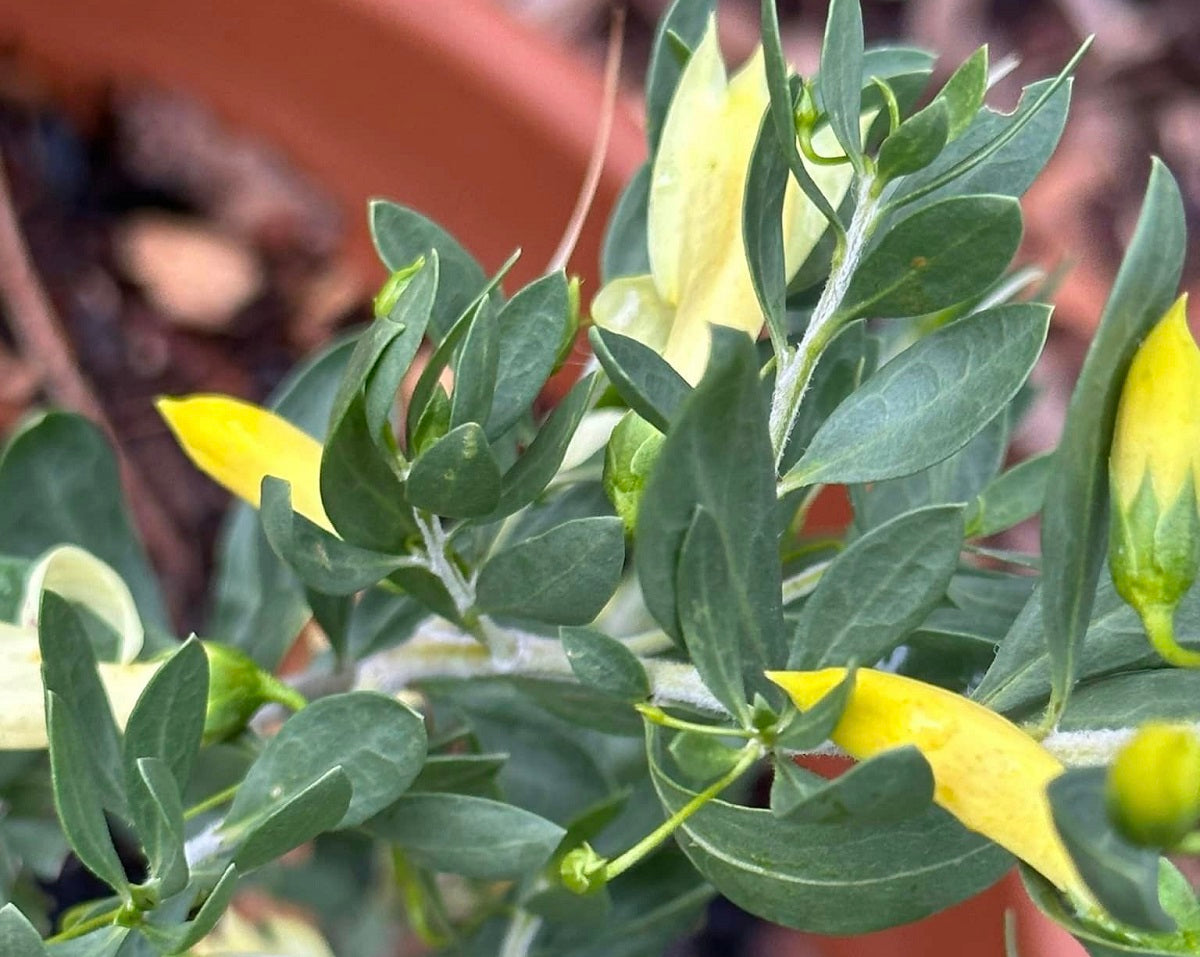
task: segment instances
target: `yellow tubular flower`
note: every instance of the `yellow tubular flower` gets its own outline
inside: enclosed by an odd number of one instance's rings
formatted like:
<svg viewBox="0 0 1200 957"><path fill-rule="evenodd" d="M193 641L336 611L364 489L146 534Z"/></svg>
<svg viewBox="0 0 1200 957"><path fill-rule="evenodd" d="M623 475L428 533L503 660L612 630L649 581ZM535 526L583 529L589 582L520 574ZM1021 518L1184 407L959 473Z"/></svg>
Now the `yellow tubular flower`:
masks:
<svg viewBox="0 0 1200 957"><path fill-rule="evenodd" d="M320 495L319 480L322 447L319 442L275 413L250 403L223 395L194 395L181 398L160 398L155 404L185 452L195 465L228 490L257 508L259 504L262 479L269 475L288 481L291 486L292 507L297 512L330 532L335 531L325 512Z"/></svg>
<svg viewBox="0 0 1200 957"><path fill-rule="evenodd" d="M1034 868L1078 904L1093 900L1055 831L1045 786L1065 769L1056 759L1018 727L991 710L957 694L904 676L859 668L852 697L831 738L855 759L867 759L885 750L907 745L915 746L928 761L935 779L935 801L970 829L984 835ZM835 668L812 672L768 672L766 676L780 686L801 710L810 708L843 679L846 669Z"/></svg>
<svg viewBox="0 0 1200 957"><path fill-rule="evenodd" d="M709 347L708 325L719 323L757 336L764 322L745 256L742 223L742 206L750 158L769 98L761 49L729 80L718 48L715 19L710 19L705 35L686 65L671 103L652 170L648 214L648 239L651 275L616 278L599 291L592 304L592 316L597 325L637 339L662 354L688 382L697 383L706 366ZM827 227L823 216L791 180L785 195L783 219L787 276L794 275ZM850 184L853 170L847 165L809 167L814 180L836 209ZM818 152L831 156L841 155L831 130L825 127L813 139Z"/></svg>
<svg viewBox="0 0 1200 957"><path fill-rule="evenodd" d="M1133 359L1121 394L1109 464L1112 498L1110 548L1110 567L1117 592L1139 612L1151 641L1165 659L1179 666L1200 667L1200 654L1179 647L1173 635L1174 609L1195 580L1200 562L1200 353L1187 325L1185 297L1178 300L1146 338Z"/></svg>

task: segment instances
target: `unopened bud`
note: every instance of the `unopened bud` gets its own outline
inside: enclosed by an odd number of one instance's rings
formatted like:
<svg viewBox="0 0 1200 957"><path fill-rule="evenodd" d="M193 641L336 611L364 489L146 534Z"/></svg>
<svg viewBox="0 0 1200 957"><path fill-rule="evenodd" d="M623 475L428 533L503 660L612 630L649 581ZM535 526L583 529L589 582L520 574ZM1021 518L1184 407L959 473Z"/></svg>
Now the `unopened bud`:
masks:
<svg viewBox="0 0 1200 957"><path fill-rule="evenodd" d="M631 411L614 428L606 450L603 478L603 487L629 534L635 531L640 500L660 452L664 437L655 427Z"/></svg>
<svg viewBox="0 0 1200 957"><path fill-rule="evenodd" d="M1200 737L1187 727L1152 722L1139 729L1135 736L1118 754L1109 773L1107 795L1110 816L1121 832L1134 844L1163 849L1175 847L1200 821Z"/></svg>
<svg viewBox="0 0 1200 957"><path fill-rule="evenodd" d="M425 257L419 257L413 263L395 270L389 277L374 298L373 307L374 316L378 319L388 316L397 305L401 296L415 275L425 264Z"/></svg>
<svg viewBox="0 0 1200 957"><path fill-rule="evenodd" d="M302 695L259 667L249 656L230 646L204 640L203 644L209 663L209 684L203 740L207 744L228 740L241 732L258 709L267 703L277 703L294 710L302 709L307 702Z"/></svg>
<svg viewBox="0 0 1200 957"><path fill-rule="evenodd" d="M560 877L564 886L576 894L583 895L599 890L606 884L605 871L607 859L598 854L589 844L584 843L570 851L562 858L559 869Z"/></svg>

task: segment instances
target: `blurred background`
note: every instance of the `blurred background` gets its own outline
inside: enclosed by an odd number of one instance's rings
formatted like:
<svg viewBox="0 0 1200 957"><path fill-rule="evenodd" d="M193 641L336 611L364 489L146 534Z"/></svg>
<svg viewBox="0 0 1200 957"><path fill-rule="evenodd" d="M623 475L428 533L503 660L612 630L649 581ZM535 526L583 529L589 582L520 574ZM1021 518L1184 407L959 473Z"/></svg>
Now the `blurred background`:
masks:
<svg viewBox="0 0 1200 957"><path fill-rule="evenodd" d="M610 22L610 0L76 0L0 0L0 144L16 223L32 257L32 271L0 207L0 433L7 434L29 410L51 401L106 420L123 451L141 525L182 633L205 618L203 596L225 495L186 464L150 405L160 392L221 391L261 401L295 363L345 329L370 319L369 299L383 276L366 238L365 201L379 194L416 207L446 226L492 271L519 245L525 252L514 276L525 281L542 271L571 214L601 113L603 63ZM1163 157L1181 182L1193 228L1200 210L1200 10L1196 0L864 0L868 42L904 41L941 52L935 83L984 41L994 62L1011 54L1021 63L989 96L991 106L1010 108L1024 84L1057 71L1087 34L1097 39L1079 71L1069 125L1054 160L1024 200L1026 235L1020 260L1063 272L1050 346L1037 375L1044 395L1020 442L1029 451L1054 444L1068 392L1135 219L1152 152ZM669 0L627 0L624 59L612 138L595 207L571 265L593 292L602 224L621 187L646 156L640 113L641 85L654 26ZM717 906L711 931L679 954L828 954L814 944L748 935L743 917ZM785 42L792 62L805 73L816 65L826 3L779 0ZM721 38L731 63L748 56L758 39L757 0L720 0ZM1195 287L1200 263L1193 247L1184 287Z"/></svg>

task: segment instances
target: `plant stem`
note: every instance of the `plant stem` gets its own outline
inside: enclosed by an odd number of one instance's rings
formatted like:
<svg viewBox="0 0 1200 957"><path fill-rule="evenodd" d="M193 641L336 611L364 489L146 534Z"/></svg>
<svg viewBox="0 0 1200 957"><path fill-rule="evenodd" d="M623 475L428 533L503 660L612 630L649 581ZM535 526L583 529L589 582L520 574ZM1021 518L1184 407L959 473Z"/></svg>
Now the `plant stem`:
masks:
<svg viewBox="0 0 1200 957"><path fill-rule="evenodd" d="M92 931L112 925L123 907L118 906L73 925L57 934L45 939L44 943L51 944L67 941L83 936Z"/></svg>
<svg viewBox="0 0 1200 957"><path fill-rule="evenodd" d="M734 737L753 738L757 737L757 732L750 729L697 723L675 718L657 707L638 703L634 705L635 709L647 720L657 725L677 730L718 737Z"/></svg>
<svg viewBox="0 0 1200 957"><path fill-rule="evenodd" d="M1174 631L1174 607L1162 604L1149 604L1140 610L1144 628L1153 647L1166 662L1176 667L1193 669L1200 668L1200 652L1184 648L1176 641Z"/></svg>
<svg viewBox="0 0 1200 957"><path fill-rule="evenodd" d="M839 327L833 320L843 301L851 280L861 261L868 241L877 223L878 200L871 195L874 177L865 174L859 178L856 206L840 256L836 257L829 277L810 319L805 333L796 349L778 357L779 364L770 413L770 432L777 468L782 459L803 398L821 353L837 333Z"/></svg>
<svg viewBox="0 0 1200 957"><path fill-rule="evenodd" d="M543 919L523 909L517 909L513 915L498 953L498 957L527 957L533 942L543 924Z"/></svg>
<svg viewBox="0 0 1200 957"><path fill-rule="evenodd" d="M185 821L191 820L232 800L241 783L239 782L211 795L185 810L183 816Z"/></svg>
<svg viewBox="0 0 1200 957"><path fill-rule="evenodd" d="M604 871L605 882L611 881L634 865L664 842L681 825L698 810L732 784L762 756L762 748L758 741L750 741L741 749L737 763L724 775L704 790L696 795L660 825L630 848L606 865Z"/></svg>

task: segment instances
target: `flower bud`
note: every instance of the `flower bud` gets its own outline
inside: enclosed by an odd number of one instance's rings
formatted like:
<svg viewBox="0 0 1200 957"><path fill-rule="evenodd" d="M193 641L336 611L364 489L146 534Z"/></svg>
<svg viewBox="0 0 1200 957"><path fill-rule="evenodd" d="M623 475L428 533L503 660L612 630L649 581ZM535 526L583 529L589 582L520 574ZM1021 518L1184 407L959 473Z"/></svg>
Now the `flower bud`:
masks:
<svg viewBox="0 0 1200 957"><path fill-rule="evenodd" d="M606 884L605 869L607 859L598 854L589 844L584 843L565 854L560 863L559 874L564 886L576 894L583 895L597 891Z"/></svg>
<svg viewBox="0 0 1200 957"><path fill-rule="evenodd" d="M1109 814L1121 832L1134 844L1163 849L1175 847L1200 821L1200 737L1187 727L1152 722L1140 728L1132 740L1120 750L1109 772L1107 790Z"/></svg>
<svg viewBox="0 0 1200 957"><path fill-rule="evenodd" d="M380 319L388 316L397 305L402 294L416 274L423 267L425 262L424 257L420 257L412 263L393 271L375 297L373 304L373 311L376 318Z"/></svg>
<svg viewBox="0 0 1200 957"><path fill-rule="evenodd" d="M1170 628L1174 609L1193 583L1200 565L1200 352L1186 325L1186 296L1179 299L1147 337L1133 359L1121 395L1110 456L1111 509L1110 568L1117 592L1139 612L1156 647L1168 660L1181 665L1200 664L1200 657L1177 647Z"/></svg>
<svg viewBox="0 0 1200 957"><path fill-rule="evenodd" d="M278 703L297 711L307 704L302 695L259 667L249 656L231 646L204 640L203 644L209 663L209 684L203 740L207 744L228 740L241 732L258 709L267 703Z"/></svg>
<svg viewBox="0 0 1200 957"><path fill-rule="evenodd" d="M627 533L631 534L635 531L640 500L664 441L664 436L652 425L635 413L629 412L614 428L606 450L602 486L623 522Z"/></svg>

